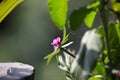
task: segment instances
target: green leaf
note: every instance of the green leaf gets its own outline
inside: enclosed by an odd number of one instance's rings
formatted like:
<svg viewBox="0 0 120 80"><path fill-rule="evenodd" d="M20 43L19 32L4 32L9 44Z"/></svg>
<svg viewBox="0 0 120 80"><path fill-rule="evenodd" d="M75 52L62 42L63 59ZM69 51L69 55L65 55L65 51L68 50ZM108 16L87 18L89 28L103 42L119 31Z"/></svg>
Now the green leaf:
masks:
<svg viewBox="0 0 120 80"><path fill-rule="evenodd" d="M85 7L82 7L78 10L72 11L74 12L70 15L69 20L69 27L73 30L77 30L81 25L84 20L86 24L86 25L90 27L92 26L95 16L97 11L95 9L89 8L88 9L85 5Z"/></svg>
<svg viewBox="0 0 120 80"><path fill-rule="evenodd" d="M109 59L107 55L107 58L106 56L104 61L107 65L109 63Z"/></svg>
<svg viewBox="0 0 120 80"><path fill-rule="evenodd" d="M90 3L90 6L89 4L87 8L98 8L100 5L100 1L94 1Z"/></svg>
<svg viewBox="0 0 120 80"><path fill-rule="evenodd" d="M90 28L91 28L95 18L97 11L97 10L100 5L100 1L94 1L92 2L87 6L82 7L77 10L74 10L70 16L69 19L69 27L73 30L77 30L81 25L83 21L84 21L86 25Z"/></svg>
<svg viewBox="0 0 120 80"><path fill-rule="evenodd" d="M109 40L110 42L109 41L110 45L111 51L110 49L112 59L115 65L120 65L120 60L119 62L120 56L118 53L120 53L120 23L110 23L108 29ZM104 26L102 26L98 28L98 32L101 36L102 34L103 39L105 40L104 32L103 27ZM108 62L108 60L104 61L107 62ZM105 49L104 50L105 52ZM107 54L106 53L106 55L107 55Z"/></svg>
<svg viewBox="0 0 120 80"><path fill-rule="evenodd" d="M114 42L116 42L116 45L113 46L116 46L114 50L111 51L113 59L114 59L114 63L118 66L120 67L120 54L119 56L120 51L120 23L113 23L112 22L113 26L111 26L116 28L116 32L119 39L119 40L115 39L114 38ZM112 35L112 32L111 33Z"/></svg>
<svg viewBox="0 0 120 80"><path fill-rule="evenodd" d="M116 23L115 26L119 39L120 41L120 23Z"/></svg>
<svg viewBox="0 0 120 80"><path fill-rule="evenodd" d="M52 19L55 24L59 29L63 29L65 25L66 21L66 19L68 8L68 0L48 0L48 5L50 14Z"/></svg>
<svg viewBox="0 0 120 80"><path fill-rule="evenodd" d="M6 16L20 3L24 0L3 0L0 4L0 24Z"/></svg>
<svg viewBox="0 0 120 80"><path fill-rule="evenodd" d="M91 77L90 76L89 80L102 80L102 79L98 77L99 78Z"/></svg>
<svg viewBox="0 0 120 80"><path fill-rule="evenodd" d="M56 49L58 50L54 51L45 57L43 58L46 59L47 59L47 64L49 64L52 58L60 52L60 49Z"/></svg>
<svg viewBox="0 0 120 80"><path fill-rule="evenodd" d="M113 10L117 12L120 12L120 3L118 2L117 2L113 4Z"/></svg>
<svg viewBox="0 0 120 80"><path fill-rule="evenodd" d="M97 62L97 64L93 72L93 74L98 74L99 75L106 76L106 73L104 65L102 62Z"/></svg>
<svg viewBox="0 0 120 80"><path fill-rule="evenodd" d="M98 10L97 9L100 5L100 1L94 1L89 5L86 7L89 9L93 9L91 8L96 9L87 14L84 20L84 21L87 27L88 26L90 29L92 27L94 20Z"/></svg>
<svg viewBox="0 0 120 80"><path fill-rule="evenodd" d="M84 20L85 24L90 28L91 28L95 18L97 11L91 11L91 12L87 14Z"/></svg>
<svg viewBox="0 0 120 80"><path fill-rule="evenodd" d="M120 33L119 29L120 30L119 28L120 28L120 27L118 27L114 26L117 24L113 23L110 23L109 25L108 32L109 38L111 49L115 49L119 44L119 35L118 34ZM100 25L97 32L103 37L104 41L105 39L104 32L102 24L101 27ZM116 28L117 28L117 29L116 30ZM118 30L118 31L117 32L117 30Z"/></svg>
<svg viewBox="0 0 120 80"><path fill-rule="evenodd" d="M119 38L117 33L118 33L116 29L115 23L110 23L109 26L109 33L110 43L111 49L116 49L119 45ZM120 33L120 32L119 31L119 33Z"/></svg>
<svg viewBox="0 0 120 80"><path fill-rule="evenodd" d="M97 30L97 32L103 39L104 41L104 30L102 25L100 25Z"/></svg>
<svg viewBox="0 0 120 80"><path fill-rule="evenodd" d="M71 29L72 30L77 30L81 25L83 21L87 14L87 13L91 12L89 10L88 11L86 7L82 7L78 10L74 10L70 16L69 19L69 26Z"/></svg>
<svg viewBox="0 0 120 80"><path fill-rule="evenodd" d="M64 37L63 38L62 42L60 43L63 44L67 42L69 38L69 34Z"/></svg>

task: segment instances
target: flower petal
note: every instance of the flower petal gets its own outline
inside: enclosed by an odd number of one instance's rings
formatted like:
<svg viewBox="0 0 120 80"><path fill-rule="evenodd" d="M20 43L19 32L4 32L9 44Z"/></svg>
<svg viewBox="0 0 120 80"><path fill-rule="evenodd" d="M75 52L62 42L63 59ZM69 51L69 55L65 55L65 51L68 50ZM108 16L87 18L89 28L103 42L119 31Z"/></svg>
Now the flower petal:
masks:
<svg viewBox="0 0 120 80"><path fill-rule="evenodd" d="M56 37L58 38L54 39L52 43L50 44L54 46L59 46L60 44L61 38L60 37Z"/></svg>
<svg viewBox="0 0 120 80"><path fill-rule="evenodd" d="M61 42L61 38L59 37L57 37L56 40L60 43Z"/></svg>

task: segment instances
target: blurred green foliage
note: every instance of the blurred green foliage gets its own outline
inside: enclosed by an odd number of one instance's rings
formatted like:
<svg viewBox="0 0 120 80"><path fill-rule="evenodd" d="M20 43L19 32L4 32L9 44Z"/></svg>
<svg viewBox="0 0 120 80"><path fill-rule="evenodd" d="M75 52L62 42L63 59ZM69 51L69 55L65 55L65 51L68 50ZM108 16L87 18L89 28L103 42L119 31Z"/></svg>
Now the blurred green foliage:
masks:
<svg viewBox="0 0 120 80"><path fill-rule="evenodd" d="M0 22L2 22L5 17L14 9L17 5L23 1L24 0L2 0L0 3Z"/></svg>
<svg viewBox="0 0 120 80"><path fill-rule="evenodd" d="M50 16L48 11L47 0L25 0L25 1L14 9L5 19L1 24L0 22L0 62L22 62L28 64L30 64L34 66L36 70L35 80L64 80L65 76L61 73L64 73L58 69L54 61L52 59L53 63L49 65L46 65L45 60L43 60L43 58L46 54L51 52L53 48L50 45L51 41L54 37L54 36L58 35L59 31L54 26L51 21ZM77 8L79 4L80 5L83 5L87 3L87 1L81 0L82 1L76 0L71 0L69 3L70 6L69 7L73 8ZM80 35L72 38L75 38L75 41L78 40L78 43L74 43L78 45L79 45L80 39L83 33L87 28L83 28L78 34ZM79 46L76 46L76 45L71 48L77 49L75 48ZM64 21L62 27L65 25ZM65 12L66 14L67 9L67 7ZM69 10L72 11L72 10L73 9ZM66 16L65 13L64 16ZM61 22L60 24L62 24ZM73 4L74 3L76 4ZM94 16L93 17L94 19Z"/></svg>

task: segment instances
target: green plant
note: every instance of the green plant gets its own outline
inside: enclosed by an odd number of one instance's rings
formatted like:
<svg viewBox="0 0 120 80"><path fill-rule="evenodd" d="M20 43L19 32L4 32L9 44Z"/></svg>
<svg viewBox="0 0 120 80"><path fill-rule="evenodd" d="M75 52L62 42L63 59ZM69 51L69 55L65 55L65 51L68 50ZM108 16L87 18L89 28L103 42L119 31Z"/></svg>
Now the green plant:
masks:
<svg viewBox="0 0 120 80"><path fill-rule="evenodd" d="M120 50L119 52L120 46L120 1L118 0L91 0L91 1L88 5L80 7L78 10L74 10L69 17L69 18L67 21L68 3L70 1L66 0L48 0L48 5L50 14L53 21L58 28L58 29L63 30L63 37L62 41L59 41L59 45L57 47L53 45L55 49L54 52L44 58L47 59L48 59L48 64L54 55L55 57L56 55L57 61L58 63L62 63L60 64L64 66L67 64L63 64L64 61L60 59L58 59L61 54L61 51L65 52L72 56L74 58L71 62L70 66L65 68L67 68L68 69L63 69L67 75L67 80L112 80L119 80L120 74ZM92 28L95 21L94 21L97 14L100 17L102 24L95 29L90 31L87 31L83 37L82 39L80 48L76 56L75 54L74 54L67 50L65 47L63 48L64 45L69 38L70 35L67 35L66 32L65 26L69 26L67 27L72 31L70 32L78 30L82 23L84 22L84 23L88 28ZM87 62L91 61L90 62L90 63ZM68 77L69 75L69 79Z"/></svg>

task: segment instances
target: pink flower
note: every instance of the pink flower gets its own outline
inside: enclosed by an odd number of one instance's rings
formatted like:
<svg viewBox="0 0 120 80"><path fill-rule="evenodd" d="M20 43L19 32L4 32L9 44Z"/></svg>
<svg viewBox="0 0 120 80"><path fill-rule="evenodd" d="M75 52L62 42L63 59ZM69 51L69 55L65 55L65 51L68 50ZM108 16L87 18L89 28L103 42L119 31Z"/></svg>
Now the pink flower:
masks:
<svg viewBox="0 0 120 80"><path fill-rule="evenodd" d="M55 47L60 45L61 39L60 37L56 37L58 38L54 39L52 43L50 44L54 46L55 46Z"/></svg>
<svg viewBox="0 0 120 80"><path fill-rule="evenodd" d="M119 76L120 78L120 70L117 74L117 76Z"/></svg>

